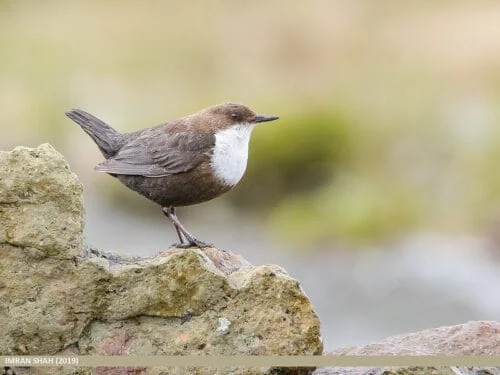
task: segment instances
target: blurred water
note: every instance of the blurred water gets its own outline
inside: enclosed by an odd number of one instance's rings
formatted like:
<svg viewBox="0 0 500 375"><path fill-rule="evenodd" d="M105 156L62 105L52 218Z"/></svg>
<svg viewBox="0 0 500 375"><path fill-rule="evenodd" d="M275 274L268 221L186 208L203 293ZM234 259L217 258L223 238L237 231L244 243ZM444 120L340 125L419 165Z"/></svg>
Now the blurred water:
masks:
<svg viewBox="0 0 500 375"><path fill-rule="evenodd" d="M307 295L311 298L322 323L322 332L326 352L344 346L363 344L396 334L444 325L460 324L470 320L497 320L500 315L500 300L497 296L500 289L499 261L494 256L492 245L485 240L468 236L422 233L404 238L387 245L359 250L320 249L316 252L294 248L292 252L286 244L273 240L272 236L258 220L238 215L214 201L178 213L186 226L201 239L213 241L218 247L239 253L254 264L275 263L283 267L300 282ZM142 256L151 256L164 249L175 240L173 229L160 212L143 217L132 215L130 211L118 209L99 199L97 194L86 193L87 243L100 249ZM203 217L196 216L203 211Z"/></svg>

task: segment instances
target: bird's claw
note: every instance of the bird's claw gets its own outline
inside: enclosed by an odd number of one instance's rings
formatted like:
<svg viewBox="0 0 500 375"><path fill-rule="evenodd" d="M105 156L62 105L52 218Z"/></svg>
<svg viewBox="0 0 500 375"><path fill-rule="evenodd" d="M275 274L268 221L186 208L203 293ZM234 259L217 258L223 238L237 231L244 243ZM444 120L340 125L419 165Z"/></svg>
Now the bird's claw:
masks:
<svg viewBox="0 0 500 375"><path fill-rule="evenodd" d="M213 244L204 242L193 238L193 239L188 240L188 242L183 242L181 243L177 242L172 244L171 247L178 248L182 248L182 249L194 247L203 248L213 247Z"/></svg>
<svg viewBox="0 0 500 375"><path fill-rule="evenodd" d="M206 243L202 241L196 240L191 242L191 246L194 246L200 248L208 248L213 247L215 246L211 243Z"/></svg>
<svg viewBox="0 0 500 375"><path fill-rule="evenodd" d="M188 248L192 246L188 243L184 243L176 242L170 245L171 248Z"/></svg>

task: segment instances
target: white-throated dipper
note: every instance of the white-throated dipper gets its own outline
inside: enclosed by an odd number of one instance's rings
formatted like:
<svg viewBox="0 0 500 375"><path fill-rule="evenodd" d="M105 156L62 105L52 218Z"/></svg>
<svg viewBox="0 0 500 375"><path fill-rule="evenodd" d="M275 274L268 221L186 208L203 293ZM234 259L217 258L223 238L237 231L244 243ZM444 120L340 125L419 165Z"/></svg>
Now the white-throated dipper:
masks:
<svg viewBox="0 0 500 375"><path fill-rule="evenodd" d="M241 179L246 169L250 134L257 123L277 120L278 116L269 116L257 115L243 104L226 103L209 107L198 112L157 126L129 133L120 133L101 120L82 110L76 109L66 112L67 116L82 127L97 145L106 160L96 166L95 170L107 173L121 181L126 186L160 205L164 213L172 222L179 238L179 243L173 245L179 247L206 247L211 245L197 239L181 224L175 213L175 207L192 205L213 199L233 188Z"/></svg>

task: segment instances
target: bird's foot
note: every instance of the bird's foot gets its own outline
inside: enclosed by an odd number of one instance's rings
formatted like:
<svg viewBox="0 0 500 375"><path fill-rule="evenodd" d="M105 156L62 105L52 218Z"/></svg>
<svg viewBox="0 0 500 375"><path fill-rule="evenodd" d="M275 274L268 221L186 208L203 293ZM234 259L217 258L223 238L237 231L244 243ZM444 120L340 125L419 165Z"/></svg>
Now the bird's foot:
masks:
<svg viewBox="0 0 500 375"><path fill-rule="evenodd" d="M187 240L187 243L194 247L203 248L213 247L214 245L211 243L207 243L199 240L192 236L193 235L187 234L186 233L184 234Z"/></svg>
<svg viewBox="0 0 500 375"><path fill-rule="evenodd" d="M209 248L214 247L213 243L208 243L194 239L194 241L191 241L191 246L194 246L200 248Z"/></svg>
<svg viewBox="0 0 500 375"><path fill-rule="evenodd" d="M175 207L163 207L162 209L164 214L171 220L175 228L180 241L180 243L176 243L172 244L172 247L180 248L184 248L195 247L202 248L213 247L213 244L204 242L197 239L185 229L178 219L175 213Z"/></svg>
<svg viewBox="0 0 500 375"><path fill-rule="evenodd" d="M171 248L178 248L183 249L188 248L193 246L189 243L183 242L175 242L170 245Z"/></svg>
<svg viewBox="0 0 500 375"><path fill-rule="evenodd" d="M172 247L179 248L189 248L193 247L204 248L213 247L213 244L209 243L206 243L197 239L193 237L187 239L187 242L183 242L179 243L180 242L174 243L170 246Z"/></svg>

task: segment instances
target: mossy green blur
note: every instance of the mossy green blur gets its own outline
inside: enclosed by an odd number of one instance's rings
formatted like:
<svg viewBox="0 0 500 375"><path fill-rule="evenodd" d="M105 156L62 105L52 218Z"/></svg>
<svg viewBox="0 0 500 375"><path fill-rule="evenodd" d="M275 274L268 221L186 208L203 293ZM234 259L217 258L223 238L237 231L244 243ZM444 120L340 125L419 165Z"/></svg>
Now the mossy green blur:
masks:
<svg viewBox="0 0 500 375"><path fill-rule="evenodd" d="M371 176L364 176L342 171L337 177L319 189L303 194L292 196L285 200L276 208L271 216L271 223L280 233L287 236L297 243L318 243L331 241L357 243L384 239L402 232L420 223L422 219L418 194L407 187L395 184L388 180L377 180Z"/></svg>
<svg viewBox="0 0 500 375"><path fill-rule="evenodd" d="M249 164L244 179L232 195L233 202L246 207L261 210L265 208L270 202L277 203L296 193L307 191L327 181L338 167L345 164L349 158L351 138L351 123L342 116L325 110L304 113L290 114L273 123L260 125L254 132L250 146Z"/></svg>

